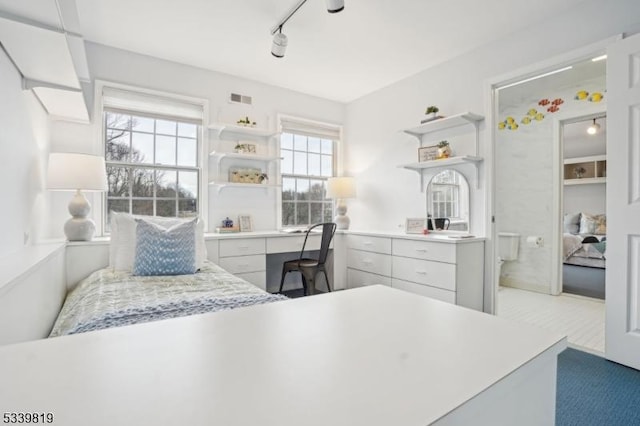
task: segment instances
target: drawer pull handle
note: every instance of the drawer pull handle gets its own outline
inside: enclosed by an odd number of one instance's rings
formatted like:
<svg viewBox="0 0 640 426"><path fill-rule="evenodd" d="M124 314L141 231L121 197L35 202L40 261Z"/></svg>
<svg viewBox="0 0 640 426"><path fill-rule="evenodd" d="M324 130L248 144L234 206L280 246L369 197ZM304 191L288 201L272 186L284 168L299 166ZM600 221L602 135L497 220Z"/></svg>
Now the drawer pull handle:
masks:
<svg viewBox="0 0 640 426"><path fill-rule="evenodd" d="M369 259L364 259L363 258L362 263L368 265L373 264L373 261Z"/></svg>
<svg viewBox="0 0 640 426"><path fill-rule="evenodd" d="M239 246L238 249L241 250L246 250L250 248L247 246Z"/></svg>
<svg viewBox="0 0 640 426"><path fill-rule="evenodd" d="M249 267L249 264L238 264L238 267L241 268L245 269Z"/></svg>
<svg viewBox="0 0 640 426"><path fill-rule="evenodd" d="M373 244L373 242L367 241L363 242L363 245L368 246L374 245Z"/></svg>
<svg viewBox="0 0 640 426"><path fill-rule="evenodd" d="M422 248L419 248L415 249L416 251L425 253L429 250Z"/></svg>
<svg viewBox="0 0 640 426"><path fill-rule="evenodd" d="M415 272L418 274L423 275L427 275L427 272L425 271L419 270Z"/></svg>

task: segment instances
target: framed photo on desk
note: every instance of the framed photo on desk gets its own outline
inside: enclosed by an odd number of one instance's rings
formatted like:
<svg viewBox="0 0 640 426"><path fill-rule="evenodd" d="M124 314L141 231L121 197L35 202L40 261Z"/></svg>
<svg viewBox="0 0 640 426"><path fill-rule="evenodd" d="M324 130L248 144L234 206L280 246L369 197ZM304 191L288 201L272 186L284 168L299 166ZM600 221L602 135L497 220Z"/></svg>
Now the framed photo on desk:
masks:
<svg viewBox="0 0 640 426"><path fill-rule="evenodd" d="M240 232L251 232L253 231L253 227L252 216L250 215L239 215L238 217L238 221Z"/></svg>

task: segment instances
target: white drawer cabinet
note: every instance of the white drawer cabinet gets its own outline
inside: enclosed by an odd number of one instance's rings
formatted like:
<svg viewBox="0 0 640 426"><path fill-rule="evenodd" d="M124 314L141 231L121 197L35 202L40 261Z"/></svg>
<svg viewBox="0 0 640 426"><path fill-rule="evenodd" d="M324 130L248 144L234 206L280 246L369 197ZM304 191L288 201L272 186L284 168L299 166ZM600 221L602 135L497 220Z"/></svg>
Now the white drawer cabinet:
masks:
<svg viewBox="0 0 640 426"><path fill-rule="evenodd" d="M239 239L219 240L219 258L234 256L241 256L261 254L265 253L265 238L243 238Z"/></svg>
<svg viewBox="0 0 640 426"><path fill-rule="evenodd" d="M304 245L305 235L295 235L297 236L277 237L266 238L266 252L269 254L273 253L294 252L299 253ZM305 250L319 250L321 246L321 235L309 235L306 245Z"/></svg>
<svg viewBox="0 0 640 426"><path fill-rule="evenodd" d="M228 257L221 257L219 260L219 265L230 273L235 274L253 272L266 271L266 258L264 254L261 255L238 256Z"/></svg>
<svg viewBox="0 0 640 426"><path fill-rule="evenodd" d="M347 236L347 282L349 288L366 285L391 283L392 287L429 297L479 310L483 310L484 254L484 241L480 239L466 240L420 239L410 236L404 238L400 236L373 236L356 234Z"/></svg>

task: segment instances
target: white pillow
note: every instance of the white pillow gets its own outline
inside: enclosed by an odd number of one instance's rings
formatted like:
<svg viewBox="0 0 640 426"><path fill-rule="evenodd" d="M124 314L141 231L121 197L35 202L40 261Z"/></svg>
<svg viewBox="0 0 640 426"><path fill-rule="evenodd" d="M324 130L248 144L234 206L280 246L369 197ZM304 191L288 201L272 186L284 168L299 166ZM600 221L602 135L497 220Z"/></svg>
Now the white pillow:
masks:
<svg viewBox="0 0 640 426"><path fill-rule="evenodd" d="M110 261L109 266L115 270L119 270L132 271L136 252L136 224L135 219L140 218L166 229L191 219L187 219L149 216L132 215L127 213L111 212L111 230ZM207 253L204 238L204 222L199 218L195 227L196 255L196 268L200 269L203 265L207 257Z"/></svg>

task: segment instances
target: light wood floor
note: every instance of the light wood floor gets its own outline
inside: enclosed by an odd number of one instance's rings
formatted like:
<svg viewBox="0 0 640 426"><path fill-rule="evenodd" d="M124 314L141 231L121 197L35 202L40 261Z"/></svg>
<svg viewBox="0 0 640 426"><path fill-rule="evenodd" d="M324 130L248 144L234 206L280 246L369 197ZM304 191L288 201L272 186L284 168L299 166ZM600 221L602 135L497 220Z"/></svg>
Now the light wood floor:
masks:
<svg viewBox="0 0 640 426"><path fill-rule="evenodd" d="M585 348L600 353L604 353L604 333L605 305L603 300L565 294L554 296L506 287L500 287L498 294L497 315L501 317L537 326L567 335L569 344Z"/></svg>

